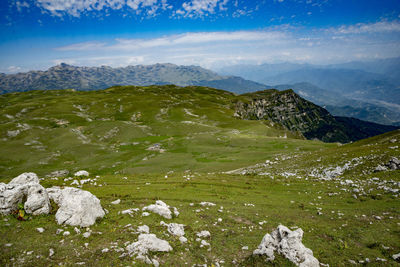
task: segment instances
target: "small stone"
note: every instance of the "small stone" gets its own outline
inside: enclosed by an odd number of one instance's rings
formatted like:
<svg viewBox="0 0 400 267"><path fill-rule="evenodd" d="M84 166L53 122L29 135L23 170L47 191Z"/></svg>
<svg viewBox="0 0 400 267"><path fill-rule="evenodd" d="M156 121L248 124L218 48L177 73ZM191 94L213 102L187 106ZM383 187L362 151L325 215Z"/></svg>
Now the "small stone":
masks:
<svg viewBox="0 0 400 267"><path fill-rule="evenodd" d="M89 232L85 232L84 234L83 232L83 237L86 238L90 237L91 233Z"/></svg>
<svg viewBox="0 0 400 267"><path fill-rule="evenodd" d="M116 200L111 202L111 204L116 205L120 204L121 200L119 199Z"/></svg>
<svg viewBox="0 0 400 267"><path fill-rule="evenodd" d="M36 229L39 233L43 233L45 230L46 229L39 227L41 228L36 228Z"/></svg>
<svg viewBox="0 0 400 267"><path fill-rule="evenodd" d="M63 234L63 236L67 236L71 234L70 233L69 231L65 231Z"/></svg>
<svg viewBox="0 0 400 267"><path fill-rule="evenodd" d="M101 252L104 253L106 253L110 250L108 248L104 248Z"/></svg>
<svg viewBox="0 0 400 267"><path fill-rule="evenodd" d="M49 251L49 257L51 257L55 254L54 249L50 248Z"/></svg>

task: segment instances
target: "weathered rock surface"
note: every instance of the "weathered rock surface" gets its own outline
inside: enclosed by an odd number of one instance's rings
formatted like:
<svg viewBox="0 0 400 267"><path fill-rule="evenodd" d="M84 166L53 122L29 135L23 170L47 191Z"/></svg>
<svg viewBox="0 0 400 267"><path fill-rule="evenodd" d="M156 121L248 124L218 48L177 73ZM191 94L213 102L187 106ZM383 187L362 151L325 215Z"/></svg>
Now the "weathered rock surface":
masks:
<svg viewBox="0 0 400 267"><path fill-rule="evenodd" d="M51 209L49 197L47 192L45 188L39 184L36 184L29 187L27 200L24 205L24 208L26 212L34 215L46 214L50 213L50 209Z"/></svg>
<svg viewBox="0 0 400 267"><path fill-rule="evenodd" d="M18 204L23 202L26 197L25 207L24 207L27 213L32 213L33 215L46 214L50 213L50 204L47 192L39 183L39 179L35 173L24 173L14 178L9 184L0 183L0 214L8 214L13 211L18 209Z"/></svg>
<svg viewBox="0 0 400 267"><path fill-rule="evenodd" d="M400 169L400 160L398 158L394 157L392 157L389 161L389 162L386 166L392 170L396 170Z"/></svg>
<svg viewBox="0 0 400 267"><path fill-rule="evenodd" d="M184 229L184 225L182 224L174 223L170 223L168 224L161 220L160 225L165 226L167 227L167 231L171 234L175 236L181 237L185 235Z"/></svg>
<svg viewBox="0 0 400 267"><path fill-rule="evenodd" d="M167 219L171 219L172 217L172 213L170 209L171 207L169 206L164 202L160 200L157 200L155 204L152 204L143 208L142 210L144 211L148 211L159 214L161 216ZM175 207L173 207L175 217L179 215L179 213Z"/></svg>
<svg viewBox="0 0 400 267"><path fill-rule="evenodd" d="M25 185L30 183L35 184L39 184L39 180L38 176L34 173L28 172L29 173L24 173L12 179L9 183L9 185Z"/></svg>
<svg viewBox="0 0 400 267"><path fill-rule="evenodd" d="M88 227L94 224L98 218L103 218L105 214L104 210L101 206L100 201L96 196L87 191L76 188L68 187L62 189L58 187L53 187L47 189L50 199L54 200L59 207L59 208L56 214L56 219L59 224L66 224L74 226Z"/></svg>
<svg viewBox="0 0 400 267"><path fill-rule="evenodd" d="M319 266L319 261L313 256L313 252L309 249L304 246L302 242L303 233L302 229L298 229L294 231L292 231L283 225L279 225L271 234L266 234L263 238L259 246L253 253L255 255L266 255L268 261L273 261L275 257L274 254L275 251L280 254L284 256L289 260L298 266L305 267L314 267Z"/></svg>
<svg viewBox="0 0 400 267"><path fill-rule="evenodd" d="M153 264L158 266L158 263L155 259L151 260L148 255L148 252L168 252L173 250L167 241L157 238L155 234L140 234L137 242L134 242L127 246L126 249L130 257L136 256L136 259L141 260L149 264Z"/></svg>

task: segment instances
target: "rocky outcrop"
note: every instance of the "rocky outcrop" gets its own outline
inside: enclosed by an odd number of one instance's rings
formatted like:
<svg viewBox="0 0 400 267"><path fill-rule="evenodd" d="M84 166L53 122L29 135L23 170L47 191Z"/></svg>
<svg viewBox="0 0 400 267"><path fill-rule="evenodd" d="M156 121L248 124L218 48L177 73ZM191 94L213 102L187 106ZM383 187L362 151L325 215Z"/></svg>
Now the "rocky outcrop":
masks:
<svg viewBox="0 0 400 267"><path fill-rule="evenodd" d="M96 196L87 191L76 188L66 187L62 189L58 187L53 187L47 189L49 196L59 207L59 208L56 214L56 220L58 224L69 224L67 225L86 227L93 225L96 221L96 220L104 217L105 213L101 206L100 201Z"/></svg>
<svg viewBox="0 0 400 267"><path fill-rule="evenodd" d="M267 261L272 261L275 259L274 252L276 252L284 256L289 260L298 266L305 267L315 267L319 266L319 261L313 256L313 252L309 249L304 246L302 242L303 233L302 229L298 229L294 231L292 231L283 225L279 225L271 234L266 234L263 238L260 244L257 249L252 253L255 255L263 255L267 256Z"/></svg>
<svg viewBox="0 0 400 267"><path fill-rule="evenodd" d="M29 214L37 215L42 214L48 214L50 211L50 204L48 195L44 187L39 184L39 179L35 173L24 173L14 178L9 184L0 183L0 214L9 214L14 211L18 209L18 204L23 203L25 211Z"/></svg>
<svg viewBox="0 0 400 267"><path fill-rule="evenodd" d="M56 187L46 189L39 183L39 179L35 173L24 173L14 178L9 184L0 183L0 214L9 214L18 209L18 204L23 203L26 213L34 215L49 214L51 209L50 198L60 207L56 214L56 219L59 224L68 224L74 226L86 227L94 224L97 219L104 217L105 213L100 204L100 200L89 192L75 188L67 187L63 189Z"/></svg>

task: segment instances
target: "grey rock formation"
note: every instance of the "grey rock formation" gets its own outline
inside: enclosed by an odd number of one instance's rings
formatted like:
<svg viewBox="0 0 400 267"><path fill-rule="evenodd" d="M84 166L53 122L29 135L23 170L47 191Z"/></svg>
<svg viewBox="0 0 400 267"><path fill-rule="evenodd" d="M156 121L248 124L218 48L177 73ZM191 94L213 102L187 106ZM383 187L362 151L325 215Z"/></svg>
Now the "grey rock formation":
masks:
<svg viewBox="0 0 400 267"><path fill-rule="evenodd" d="M392 157L389 162L386 166L392 170L396 170L400 169L400 160L398 158L394 157Z"/></svg>
<svg viewBox="0 0 400 267"><path fill-rule="evenodd" d="M66 187L62 189L58 187L53 187L47 189L50 199L54 200L59 207L59 208L56 214L56 219L58 224L69 224L67 225L86 227L93 225L97 219L104 217L105 213L101 206L100 201L96 196L87 191L75 188L70 187Z"/></svg>
<svg viewBox="0 0 400 267"><path fill-rule="evenodd" d="M46 214L50 213L51 208L48 194L45 188L39 184L36 184L29 187L27 200L24 205L25 212L35 215Z"/></svg>
<svg viewBox="0 0 400 267"><path fill-rule="evenodd" d="M39 179L35 173L24 173L14 178L9 184L0 183L0 214L8 214L13 211L18 209L18 204L23 203L26 197L25 207L24 207L26 212L35 215L44 214L48 214L50 211L50 204L47 192L39 183Z"/></svg>
<svg viewBox="0 0 400 267"><path fill-rule="evenodd" d="M157 238L155 234L140 234L137 242L134 242L127 246L126 249L128 253L131 257L136 255L136 259L141 260L149 264L152 264L158 266L158 262L149 258L148 253L151 252L168 252L173 250L167 241Z"/></svg>
<svg viewBox="0 0 400 267"><path fill-rule="evenodd" d="M268 261L273 261L275 257L274 254L275 251L280 254L284 256L289 260L298 266L305 267L314 267L319 266L319 261L313 256L313 252L309 249L304 246L302 242L303 233L302 229L298 229L294 231L292 231L283 225L279 225L271 234L266 234L263 238L259 246L253 253L255 255L266 255Z"/></svg>

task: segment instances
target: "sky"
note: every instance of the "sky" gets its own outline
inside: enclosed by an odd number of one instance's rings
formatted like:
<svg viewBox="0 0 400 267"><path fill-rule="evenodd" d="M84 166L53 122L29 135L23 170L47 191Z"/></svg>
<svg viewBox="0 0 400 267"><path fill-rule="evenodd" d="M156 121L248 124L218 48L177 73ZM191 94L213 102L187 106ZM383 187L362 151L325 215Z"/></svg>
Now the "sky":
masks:
<svg viewBox="0 0 400 267"><path fill-rule="evenodd" d="M102 66L123 67L129 65L164 63L172 63L182 65L198 65L206 68L217 69L224 66L238 64L254 64L288 62L319 64L328 64L396 57L400 57L400 0L184 0L0 0L0 72L13 73L34 70L44 70L61 62L78 66Z"/></svg>

